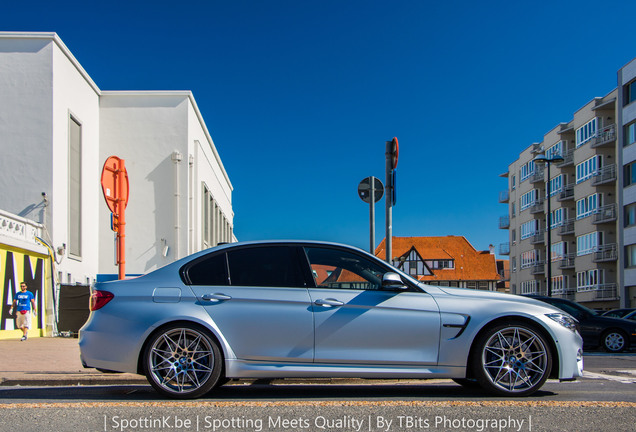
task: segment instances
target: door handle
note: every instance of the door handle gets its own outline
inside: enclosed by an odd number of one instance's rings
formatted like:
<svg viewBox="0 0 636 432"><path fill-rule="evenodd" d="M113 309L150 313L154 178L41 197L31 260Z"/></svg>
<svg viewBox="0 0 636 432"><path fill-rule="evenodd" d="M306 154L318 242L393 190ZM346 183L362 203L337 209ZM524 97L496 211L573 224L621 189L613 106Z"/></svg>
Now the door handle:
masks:
<svg viewBox="0 0 636 432"><path fill-rule="evenodd" d="M315 305L326 307L335 307L344 305L344 302L336 300L337 299L328 298L326 299L319 299L314 302Z"/></svg>
<svg viewBox="0 0 636 432"><path fill-rule="evenodd" d="M202 300L206 301L215 302L223 301L232 299L232 297L231 296L220 293L216 293L214 294L206 294L202 296Z"/></svg>

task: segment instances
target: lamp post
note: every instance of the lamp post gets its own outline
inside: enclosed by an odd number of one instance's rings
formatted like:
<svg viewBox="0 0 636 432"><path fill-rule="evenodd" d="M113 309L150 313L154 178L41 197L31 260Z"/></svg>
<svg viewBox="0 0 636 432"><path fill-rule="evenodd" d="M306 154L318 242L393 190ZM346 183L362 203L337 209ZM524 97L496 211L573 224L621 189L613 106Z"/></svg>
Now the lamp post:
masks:
<svg viewBox="0 0 636 432"><path fill-rule="evenodd" d="M532 160L536 163L545 163L547 174L546 189L547 199L546 197L547 205L546 210L547 214L546 219L547 243L546 250L546 276L547 296L552 297L551 276L551 225L550 221L551 217L551 207L550 203L551 199L550 172L550 164L556 162L563 162L564 158L559 155L554 155L549 158L544 155L539 155Z"/></svg>

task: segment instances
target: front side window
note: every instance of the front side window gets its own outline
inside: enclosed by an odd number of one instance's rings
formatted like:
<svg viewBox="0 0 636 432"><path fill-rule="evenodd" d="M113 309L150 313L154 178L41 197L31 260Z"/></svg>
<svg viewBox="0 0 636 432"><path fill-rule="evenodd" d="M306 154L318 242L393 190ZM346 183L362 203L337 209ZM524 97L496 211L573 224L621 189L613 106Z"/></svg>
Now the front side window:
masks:
<svg viewBox="0 0 636 432"><path fill-rule="evenodd" d="M372 290L382 290L382 277L388 270L377 263L359 255L339 249L315 247L306 247L305 250L317 288L341 289Z"/></svg>

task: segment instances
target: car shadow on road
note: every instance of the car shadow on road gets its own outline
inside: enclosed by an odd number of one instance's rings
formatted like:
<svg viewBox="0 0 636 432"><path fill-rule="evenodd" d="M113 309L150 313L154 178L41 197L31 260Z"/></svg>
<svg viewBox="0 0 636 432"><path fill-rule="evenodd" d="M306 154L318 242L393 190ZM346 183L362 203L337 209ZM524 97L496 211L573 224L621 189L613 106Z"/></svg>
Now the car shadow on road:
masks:
<svg viewBox="0 0 636 432"><path fill-rule="evenodd" d="M479 389L470 389L450 383L413 385L411 384L385 385L293 384L254 384L232 384L219 387L197 401L210 402L223 401L317 401L388 400L404 401L419 400L503 400ZM0 404L50 401L67 402L91 402L110 401L127 402L150 401L154 402L173 400L160 396L151 386L135 385L115 385L111 386L34 387L10 387L0 388ZM531 396L533 400L554 396L554 392L542 390Z"/></svg>

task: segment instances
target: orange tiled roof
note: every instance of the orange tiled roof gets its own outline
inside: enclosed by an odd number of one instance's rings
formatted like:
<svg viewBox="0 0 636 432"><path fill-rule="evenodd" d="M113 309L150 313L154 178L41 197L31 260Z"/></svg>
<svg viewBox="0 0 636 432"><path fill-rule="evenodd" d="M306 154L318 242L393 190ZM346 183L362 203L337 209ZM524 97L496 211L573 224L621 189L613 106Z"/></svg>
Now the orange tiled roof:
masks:
<svg viewBox="0 0 636 432"><path fill-rule="evenodd" d="M438 237L393 237L392 247L393 257L398 257L408 254L413 247L424 260L441 260L454 259L455 269L431 269L433 275L419 276L420 280L427 281L446 280L469 281L496 281L500 279L497 270L495 256L486 251L477 251L464 236L442 236ZM374 253L379 257L385 259L385 238L384 238Z"/></svg>

